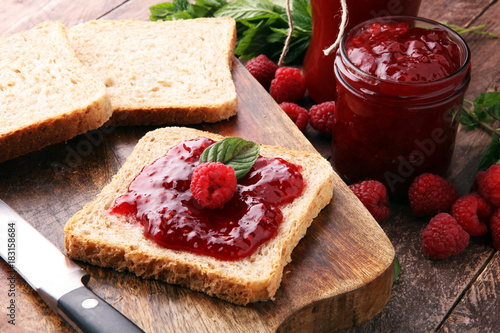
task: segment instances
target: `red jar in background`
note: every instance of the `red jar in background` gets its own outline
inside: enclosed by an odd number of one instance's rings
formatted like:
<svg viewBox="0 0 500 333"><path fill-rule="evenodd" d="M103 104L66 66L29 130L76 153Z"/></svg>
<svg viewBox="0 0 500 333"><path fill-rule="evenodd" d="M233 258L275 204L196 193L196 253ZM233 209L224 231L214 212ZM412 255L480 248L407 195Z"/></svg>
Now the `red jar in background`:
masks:
<svg viewBox="0 0 500 333"><path fill-rule="evenodd" d="M382 19L371 20L354 27L342 39L334 66L338 93L332 143L332 160L337 171L349 184L371 178L384 183L391 195L405 195L410 184L417 175L427 172L445 176L451 162L463 96L470 80L470 54L467 45L457 33L436 22L424 19L404 17L390 17L385 19L402 24L408 24L409 28L418 27L402 37L404 43L380 42L377 35L367 41L360 40L360 35ZM412 55L426 45L436 54L419 55L410 59L411 63L396 64L405 50ZM369 49L382 54L382 58L374 58L369 54L365 54L363 48L354 48L356 44L367 43ZM434 49L440 41L440 36L445 36L450 44ZM398 69L403 72L406 67L411 72L406 76L398 74ZM388 54L396 51L394 59L388 58ZM385 47L389 49L389 53L379 51ZM424 38L422 33L430 35Z"/></svg>
<svg viewBox="0 0 500 333"><path fill-rule="evenodd" d="M326 57L322 51L333 45L337 37L342 14L340 0L311 0L312 18L312 34L310 44L303 63L303 71L306 81L306 87L311 98L318 103L335 100L336 96L336 86L333 71L333 67L336 51L334 50ZM385 16L417 16L421 0L346 0L348 11L348 20L346 30L360 23L369 19Z"/></svg>

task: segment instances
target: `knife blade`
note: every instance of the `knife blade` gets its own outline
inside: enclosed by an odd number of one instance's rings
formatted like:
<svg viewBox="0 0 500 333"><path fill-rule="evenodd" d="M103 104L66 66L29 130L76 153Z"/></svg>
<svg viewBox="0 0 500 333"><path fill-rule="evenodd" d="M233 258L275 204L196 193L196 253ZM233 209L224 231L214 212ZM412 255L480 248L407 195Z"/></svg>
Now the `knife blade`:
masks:
<svg viewBox="0 0 500 333"><path fill-rule="evenodd" d="M122 314L91 291L85 286L91 276L62 253L25 220L4 202L0 199L0 255L41 297L50 308L79 332L115 332L119 333L134 332L143 332L140 328Z"/></svg>

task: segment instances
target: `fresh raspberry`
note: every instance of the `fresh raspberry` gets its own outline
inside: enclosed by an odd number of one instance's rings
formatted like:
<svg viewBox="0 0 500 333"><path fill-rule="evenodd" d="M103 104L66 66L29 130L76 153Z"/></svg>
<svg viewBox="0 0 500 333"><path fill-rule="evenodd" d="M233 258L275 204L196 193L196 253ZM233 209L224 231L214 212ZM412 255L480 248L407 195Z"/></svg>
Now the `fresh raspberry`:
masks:
<svg viewBox="0 0 500 333"><path fill-rule="evenodd" d="M309 115L306 109L301 107L298 105L294 103L286 102L284 102L278 105L283 109L283 110L291 119L297 126L302 132L304 132L308 124L309 120Z"/></svg>
<svg viewBox="0 0 500 333"><path fill-rule="evenodd" d="M490 220L489 224L491 232L493 244L492 244L494 248L500 250L500 209L496 209L493 214Z"/></svg>
<svg viewBox="0 0 500 333"><path fill-rule="evenodd" d="M465 231L463 229L452 216L447 213L440 213L433 217L422 233L421 245L424 253L432 259L445 259L462 251L467 247L469 240L469 234Z"/></svg>
<svg viewBox="0 0 500 333"><path fill-rule="evenodd" d="M233 196L236 189L237 181L234 169L217 161L212 163L203 163L197 166L194 171L191 182L190 189L194 198L197 200L200 205L213 209L216 208L222 208Z"/></svg>
<svg viewBox="0 0 500 333"><path fill-rule="evenodd" d="M479 182L481 182L484 177L485 171L479 171L476 175L476 176L470 190L471 194L473 192L478 192L479 190Z"/></svg>
<svg viewBox="0 0 500 333"><path fill-rule="evenodd" d="M321 133L331 138L332 134L333 126L334 122L335 102L331 101L332 102L326 102L312 106L309 111L310 121L311 127L312 127Z"/></svg>
<svg viewBox="0 0 500 333"><path fill-rule="evenodd" d="M269 89L271 82L275 76L276 71L279 67L265 55L260 55L250 60L246 63L245 67L253 76L266 90Z"/></svg>
<svg viewBox="0 0 500 333"><path fill-rule="evenodd" d="M494 164L488 168L484 174L478 180L478 190L480 195L494 206L499 207L500 205L500 164Z"/></svg>
<svg viewBox="0 0 500 333"><path fill-rule="evenodd" d="M489 203L477 194L473 193L460 198L456 200L451 209L451 214L467 233L472 236L479 236L484 235L488 232L488 228L487 224L492 214L492 208Z"/></svg>
<svg viewBox="0 0 500 333"><path fill-rule="evenodd" d="M390 214L390 210L388 206L388 198L385 186L381 182L373 180L369 180L348 186L358 198L372 215L375 219L375 220L379 222L387 218Z"/></svg>
<svg viewBox="0 0 500 333"><path fill-rule="evenodd" d="M413 214L420 217L425 216L431 216L441 212L450 212L451 206L459 197L457 190L450 182L439 176L433 174L425 173L415 178L409 189L408 196L409 196L410 204Z"/></svg>
<svg viewBox="0 0 500 333"><path fill-rule="evenodd" d="M305 78L301 73L299 69L290 67L281 67L276 71L275 76L271 83L270 89L270 93L277 103L290 102L296 102L304 96L306 88L305 85Z"/></svg>

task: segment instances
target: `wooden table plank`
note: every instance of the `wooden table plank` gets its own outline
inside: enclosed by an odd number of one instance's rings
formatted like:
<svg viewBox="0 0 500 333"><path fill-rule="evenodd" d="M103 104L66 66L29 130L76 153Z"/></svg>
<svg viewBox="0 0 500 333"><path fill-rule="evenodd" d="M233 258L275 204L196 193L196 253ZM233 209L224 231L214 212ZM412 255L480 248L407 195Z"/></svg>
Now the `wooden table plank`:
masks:
<svg viewBox="0 0 500 333"><path fill-rule="evenodd" d="M500 317L497 312L500 307L500 252L495 252L485 270L481 272L477 280L471 288L466 292L465 296L446 320L439 331L442 332L450 332L463 333L476 331L477 332L496 332L500 326Z"/></svg>
<svg viewBox="0 0 500 333"><path fill-rule="evenodd" d="M20 31L32 28L36 24L48 20L59 20L68 27L79 23L98 18L119 6L128 0L83 1L63 0L2 0L0 15L0 37L9 36Z"/></svg>

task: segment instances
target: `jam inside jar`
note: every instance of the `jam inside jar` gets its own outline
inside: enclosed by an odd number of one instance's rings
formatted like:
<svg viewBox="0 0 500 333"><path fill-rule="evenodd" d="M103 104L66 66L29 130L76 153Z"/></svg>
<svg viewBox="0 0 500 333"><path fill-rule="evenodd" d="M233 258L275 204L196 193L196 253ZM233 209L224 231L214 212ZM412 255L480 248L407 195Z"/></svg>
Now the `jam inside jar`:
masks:
<svg viewBox="0 0 500 333"><path fill-rule="evenodd" d="M334 43L337 38L342 14L340 0L311 0L312 20L312 33L310 43L303 64L303 70L309 95L315 102L320 103L336 99L336 85L333 70L333 66L335 58L335 51L333 51L327 56L322 52ZM410 16L416 16L420 6L420 0L346 0L346 4L348 9L348 19L346 30L366 20L378 17L399 15Z"/></svg>
<svg viewBox="0 0 500 333"><path fill-rule="evenodd" d="M468 47L461 37L452 30L434 21L411 17L391 17L364 22L351 29L341 41L334 65L338 96L332 138L332 159L337 172L349 183L370 179L378 180L385 184L389 193L396 197L406 195L409 186L416 176L427 172L445 176L449 168L453 152L463 97L470 80L470 55Z"/></svg>

